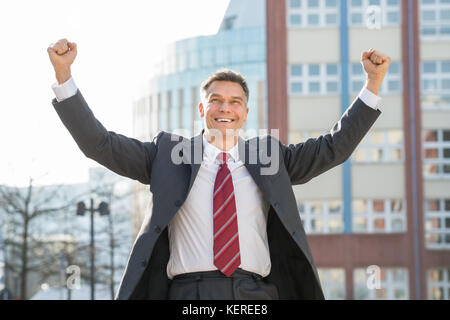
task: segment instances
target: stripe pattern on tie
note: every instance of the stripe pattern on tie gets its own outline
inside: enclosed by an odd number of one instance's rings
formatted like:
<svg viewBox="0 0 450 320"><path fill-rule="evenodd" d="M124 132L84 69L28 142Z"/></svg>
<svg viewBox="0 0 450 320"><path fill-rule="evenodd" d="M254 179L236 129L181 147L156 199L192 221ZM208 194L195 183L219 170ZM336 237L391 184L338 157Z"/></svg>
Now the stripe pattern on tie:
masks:
<svg viewBox="0 0 450 320"><path fill-rule="evenodd" d="M237 213L234 194L234 189L231 174L226 162L229 154L221 152L218 156L221 163L215 179L213 198L213 213L214 235L214 264L222 273L228 277L238 268L241 262L239 245L238 228Z"/></svg>

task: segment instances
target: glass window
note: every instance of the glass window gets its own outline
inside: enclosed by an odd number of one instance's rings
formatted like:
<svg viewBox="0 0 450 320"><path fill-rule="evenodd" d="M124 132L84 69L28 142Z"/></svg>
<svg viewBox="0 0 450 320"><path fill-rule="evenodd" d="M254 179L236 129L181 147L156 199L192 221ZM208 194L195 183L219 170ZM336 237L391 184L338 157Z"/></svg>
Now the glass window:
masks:
<svg viewBox="0 0 450 320"><path fill-rule="evenodd" d="M351 66L352 70L352 74L356 75L360 75L363 74L363 68L361 64L359 63L353 63ZM391 64L392 66L392 63Z"/></svg>
<svg viewBox="0 0 450 320"><path fill-rule="evenodd" d="M425 217L425 236L427 249L450 249L450 208L445 208L444 203L450 200L450 199L425 199L426 206Z"/></svg>
<svg viewBox="0 0 450 320"><path fill-rule="evenodd" d="M428 298L434 300L450 300L450 268L434 268L428 270L427 273Z"/></svg>
<svg viewBox="0 0 450 320"><path fill-rule="evenodd" d="M300 8L301 6L301 0L290 0L290 8Z"/></svg>
<svg viewBox="0 0 450 320"><path fill-rule="evenodd" d="M442 65L442 72L445 73L450 73L450 62L446 61L443 61L441 67Z"/></svg>
<svg viewBox="0 0 450 320"><path fill-rule="evenodd" d="M318 8L319 6L319 0L308 0L308 7L311 8Z"/></svg>
<svg viewBox="0 0 450 320"><path fill-rule="evenodd" d="M401 0L388 0L387 3L388 6L399 6L399 1Z"/></svg>
<svg viewBox="0 0 450 320"><path fill-rule="evenodd" d="M336 82L327 82L327 92L331 93L335 93L338 92L338 83Z"/></svg>
<svg viewBox="0 0 450 320"><path fill-rule="evenodd" d="M320 93L320 82L310 82L308 83L309 87L309 92L312 93Z"/></svg>
<svg viewBox="0 0 450 320"><path fill-rule="evenodd" d="M363 88L364 84L364 82L362 81L352 81L352 92L358 92Z"/></svg>
<svg viewBox="0 0 450 320"><path fill-rule="evenodd" d="M403 132L400 130L386 130L388 131L373 130L367 134L365 138L357 147L355 155L351 158L353 162L399 162L403 161Z"/></svg>
<svg viewBox="0 0 450 320"><path fill-rule="evenodd" d="M448 130L444 130L443 133L443 141L447 142L450 141L450 131Z"/></svg>
<svg viewBox="0 0 450 320"><path fill-rule="evenodd" d="M301 17L302 19L301 15L297 14L292 14L288 17L290 17L290 21L291 25L301 25L302 22Z"/></svg>
<svg viewBox="0 0 450 320"><path fill-rule="evenodd" d="M445 90L449 90L450 88L450 79L442 79L441 82L441 88Z"/></svg>
<svg viewBox="0 0 450 320"><path fill-rule="evenodd" d="M437 71L436 62L423 62L423 72L426 73L436 73Z"/></svg>
<svg viewBox="0 0 450 320"><path fill-rule="evenodd" d="M308 66L309 75L312 76L320 75L320 65L317 64L313 64Z"/></svg>
<svg viewBox="0 0 450 320"><path fill-rule="evenodd" d="M425 21L435 21L436 19L436 15L435 11L428 10L424 10L423 12L422 10L422 20Z"/></svg>
<svg viewBox="0 0 450 320"><path fill-rule="evenodd" d="M438 83L437 79L424 79L422 83L423 83L423 90L432 91L437 90L438 88Z"/></svg>
<svg viewBox="0 0 450 320"><path fill-rule="evenodd" d="M393 81L388 81L388 89L390 92L399 91L400 91L400 81L398 80L391 80Z"/></svg>
<svg viewBox="0 0 450 320"><path fill-rule="evenodd" d="M441 21L450 20L450 10L441 10L440 13L440 17Z"/></svg>
<svg viewBox="0 0 450 320"><path fill-rule="evenodd" d="M291 68L291 75L294 76L301 76L302 74L302 65L292 65Z"/></svg>
<svg viewBox="0 0 450 320"><path fill-rule="evenodd" d="M397 62L392 62L389 67L388 72L392 74L399 74L400 72L400 64Z"/></svg>
<svg viewBox="0 0 450 320"><path fill-rule="evenodd" d="M351 20L352 24L357 25L362 24L363 22L363 14L359 13L352 13L351 16Z"/></svg>
<svg viewBox="0 0 450 320"><path fill-rule="evenodd" d="M370 199L366 200L356 199L353 202L353 229L354 233L383 233L406 232L406 215L403 203L404 199Z"/></svg>
<svg viewBox="0 0 450 320"><path fill-rule="evenodd" d="M291 84L291 92L294 93L303 93L303 84L300 82L294 82L292 83Z"/></svg>
<svg viewBox="0 0 450 320"><path fill-rule="evenodd" d="M387 25L400 25L401 21L401 16L400 12L401 4L399 0L363 0L361 1L351 1L348 12L348 18L351 26L367 27L370 25L382 26ZM371 10L368 9L372 6Z"/></svg>
<svg viewBox="0 0 450 320"><path fill-rule="evenodd" d="M343 232L342 210L341 211L342 202L335 200L333 201L303 201L299 203L303 206L299 211L306 233L339 233ZM307 136L312 136L304 134L304 141Z"/></svg>
<svg viewBox="0 0 450 320"><path fill-rule="evenodd" d="M326 67L326 71L327 75L337 75L338 73L338 68L337 64L327 64Z"/></svg>
<svg viewBox="0 0 450 320"><path fill-rule="evenodd" d="M421 27L420 25L421 36L425 39L448 39L450 32L450 1L446 0L442 0L438 1L420 1L420 13L421 11L420 20Z"/></svg>
<svg viewBox="0 0 450 320"><path fill-rule="evenodd" d="M400 16L399 12L388 12L387 15L387 21L392 24L396 24L400 23Z"/></svg>
<svg viewBox="0 0 450 320"><path fill-rule="evenodd" d="M330 299L334 300L341 299L345 299L345 269L331 269L319 268L317 270L321 284L325 298L326 299Z"/></svg>
<svg viewBox="0 0 450 320"><path fill-rule="evenodd" d="M405 268L381 268L377 270L373 270L361 268L354 269L353 275L355 299L367 299L374 300L381 299L385 300L404 299L409 299L408 292L409 291L408 284L408 270Z"/></svg>
<svg viewBox="0 0 450 320"><path fill-rule="evenodd" d="M307 19L308 17L307 23L308 21L308 25L318 25L319 23L319 15L317 14L308 14Z"/></svg>
<svg viewBox="0 0 450 320"><path fill-rule="evenodd" d="M432 142L437 141L438 138L437 137L438 131L436 130L424 130L424 141L427 142Z"/></svg>
<svg viewBox="0 0 450 320"><path fill-rule="evenodd" d="M322 95L339 93L340 88L339 83L339 69L337 64L311 64L309 65L290 65L288 71L290 92L300 94L300 86L296 83L303 83L302 88L303 94L308 95ZM296 90L293 89L295 85Z"/></svg>
<svg viewBox="0 0 450 320"><path fill-rule="evenodd" d="M327 25L336 25L338 21L337 20L337 14L331 13L333 14L326 14L325 19Z"/></svg>
<svg viewBox="0 0 450 320"><path fill-rule="evenodd" d="M424 155L424 176L431 178L435 177L450 178L450 162L448 158L448 151L445 151L450 148L450 131L446 130L424 130L424 141L423 145Z"/></svg>
<svg viewBox="0 0 450 320"><path fill-rule="evenodd" d="M301 2L290 2L287 8L288 23L288 27L310 27L317 28L331 26L335 26L339 24L339 20L338 16L339 10L337 0L308 0Z"/></svg>

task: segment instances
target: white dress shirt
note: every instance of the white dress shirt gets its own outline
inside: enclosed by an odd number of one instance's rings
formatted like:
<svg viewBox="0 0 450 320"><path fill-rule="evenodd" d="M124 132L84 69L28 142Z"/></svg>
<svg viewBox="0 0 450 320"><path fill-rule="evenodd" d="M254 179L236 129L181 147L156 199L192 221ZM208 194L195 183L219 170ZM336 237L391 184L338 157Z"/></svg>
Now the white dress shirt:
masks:
<svg viewBox="0 0 450 320"><path fill-rule="evenodd" d="M167 275L171 279L178 274L192 272L218 270L214 265L213 240L213 196L214 184L219 165L216 159L218 154L222 151L206 141L203 135L203 143L204 149L203 160L191 190L185 201L168 225L170 256L167 267ZM240 268L256 273L264 277L270 273L271 263L266 228L269 205L243 163L239 158L237 143L233 148L228 151L231 156L227 163L232 176L237 212L239 239L241 262ZM56 82L52 86L58 102L75 95L77 91L77 87L72 77L59 86ZM381 98L364 87L358 96L365 104L376 110Z"/></svg>
<svg viewBox="0 0 450 320"><path fill-rule="evenodd" d="M191 190L186 200L169 224L169 230L170 257L167 267L167 271L169 278L181 273L216 270L218 269L214 264L213 238L214 233L213 220L213 194L215 179L219 168L219 164L216 159L221 150L206 141L203 135L204 154L202 162ZM270 256L267 237L266 227L269 204L263 197L262 193L239 157L237 144L227 152L232 156L227 162L233 183L237 213L239 243L241 259L240 268L265 276L270 273Z"/></svg>

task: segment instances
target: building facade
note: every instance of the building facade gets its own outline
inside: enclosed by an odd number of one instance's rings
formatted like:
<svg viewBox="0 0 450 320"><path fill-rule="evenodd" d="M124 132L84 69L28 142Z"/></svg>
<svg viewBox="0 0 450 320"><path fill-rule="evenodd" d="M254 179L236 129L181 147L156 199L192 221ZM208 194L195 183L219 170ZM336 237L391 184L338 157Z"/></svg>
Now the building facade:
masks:
<svg viewBox="0 0 450 320"><path fill-rule="evenodd" d="M383 99L380 108L382 114L352 155L345 163L323 174L306 184L294 187L299 210L322 282L326 297L333 299L450 299L450 41L450 2L434 0L409 1L390 0L267 0L267 67L269 128L280 128L283 143L297 143L328 132L364 86L365 76L360 60L362 51L374 48L387 54L393 59L379 94Z"/></svg>

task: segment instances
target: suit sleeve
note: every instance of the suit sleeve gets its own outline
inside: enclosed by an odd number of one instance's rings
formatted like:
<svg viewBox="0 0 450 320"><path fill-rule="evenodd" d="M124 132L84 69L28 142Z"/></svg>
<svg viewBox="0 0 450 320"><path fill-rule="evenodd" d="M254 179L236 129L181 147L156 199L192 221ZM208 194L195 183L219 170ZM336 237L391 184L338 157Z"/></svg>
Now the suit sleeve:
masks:
<svg viewBox="0 0 450 320"><path fill-rule="evenodd" d="M107 131L104 127L95 117L78 88L76 94L60 102L53 98L52 103L59 117L74 139L78 146L85 156L95 161L118 174L138 181L145 184L150 184L152 164L157 152L158 139L164 132L160 132L151 142L142 142L136 139L127 137L112 131Z"/></svg>
<svg viewBox="0 0 450 320"><path fill-rule="evenodd" d="M285 145L280 143L280 146L284 162L291 181L293 185L305 183L324 172L346 161L351 155L357 146L372 126L382 111L373 109L364 103L360 98L356 98L329 132L316 138L310 138L303 142L296 144Z"/></svg>

